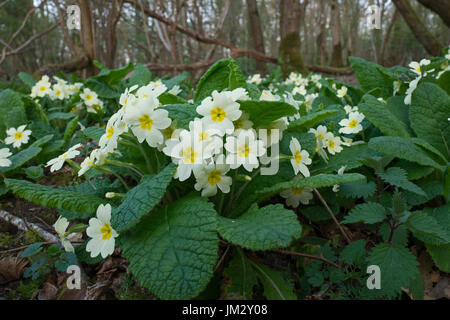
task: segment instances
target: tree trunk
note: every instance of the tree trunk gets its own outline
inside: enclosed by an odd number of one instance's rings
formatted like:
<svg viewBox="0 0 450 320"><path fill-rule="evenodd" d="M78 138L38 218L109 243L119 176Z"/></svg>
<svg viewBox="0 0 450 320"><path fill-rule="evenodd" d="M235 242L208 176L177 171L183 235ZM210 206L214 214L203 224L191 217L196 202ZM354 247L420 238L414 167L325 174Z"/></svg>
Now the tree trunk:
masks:
<svg viewBox="0 0 450 320"><path fill-rule="evenodd" d="M415 36L417 40L421 43L428 53L434 56L440 56L443 46L439 42L428 30L419 18L411 6L408 0L392 0L396 7Z"/></svg>
<svg viewBox="0 0 450 320"><path fill-rule="evenodd" d="M304 64L301 52L301 44L299 32L300 31L301 21L302 4L300 4L298 0L281 0L280 7L281 12L280 17L280 33L281 39L279 53L279 58L283 73L286 77L291 72L296 71L306 75L309 71Z"/></svg>
<svg viewBox="0 0 450 320"><path fill-rule="evenodd" d="M255 50L265 54L264 42L259 13L256 0L247 0L247 4L250 26L250 31L252 36L253 46ZM256 67L258 71L262 74L264 74L265 68L265 63L261 61L256 61Z"/></svg>
<svg viewBox="0 0 450 320"><path fill-rule="evenodd" d="M385 65L385 59L386 49L388 44L389 38L391 34L393 27L398 16L398 10L395 10L393 14L392 18L388 26L386 33L384 37L381 51L380 56L380 60L381 64Z"/></svg>
<svg viewBox="0 0 450 320"><path fill-rule="evenodd" d="M116 26L119 20L120 16L121 9L123 4L123 0L113 0L111 11L108 17L108 21L107 26L108 26L106 43L106 56L105 63L108 68L114 68L114 59L115 61L117 43L116 38Z"/></svg>
<svg viewBox="0 0 450 320"><path fill-rule="evenodd" d="M79 0L80 7L81 25L81 43L88 58L89 62L87 70L87 77L95 74L95 68L92 62L95 58L95 42L93 28L91 12L89 5L89 0Z"/></svg>
<svg viewBox="0 0 450 320"><path fill-rule="evenodd" d="M433 11L441 17L445 24L449 27L450 27L450 1L446 0L418 0L421 4Z"/></svg>
<svg viewBox="0 0 450 320"><path fill-rule="evenodd" d="M339 7L338 0L331 0L331 14L332 32L333 46L332 51L331 66L336 67L342 67L343 65L342 53L341 32L340 18L339 11Z"/></svg>
<svg viewBox="0 0 450 320"><path fill-rule="evenodd" d="M326 14L327 8L326 4L324 0L320 0L319 5L320 31L317 38L317 48L319 55L319 63L320 65L324 65L326 60L327 60L326 53L326 27L327 19L328 15Z"/></svg>

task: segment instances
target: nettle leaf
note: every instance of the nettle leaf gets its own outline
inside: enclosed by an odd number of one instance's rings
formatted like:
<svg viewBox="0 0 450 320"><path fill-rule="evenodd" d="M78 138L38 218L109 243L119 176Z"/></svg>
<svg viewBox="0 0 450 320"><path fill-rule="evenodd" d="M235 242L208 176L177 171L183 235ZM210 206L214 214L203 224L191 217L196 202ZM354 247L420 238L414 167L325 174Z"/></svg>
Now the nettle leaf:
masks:
<svg viewBox="0 0 450 320"><path fill-rule="evenodd" d="M448 119L450 112L450 97L445 91L435 84L427 82L422 82L413 93L411 105L409 111L411 126L419 138L424 139L439 150L443 154L450 158L450 148L449 144L450 138L450 123Z"/></svg>
<svg viewBox="0 0 450 320"><path fill-rule="evenodd" d="M284 278L283 274L279 272L273 270L265 266L254 261L250 260L252 265L256 270L261 281L264 287L264 294L268 300L297 300L297 297L294 292L294 287L292 282Z"/></svg>
<svg viewBox="0 0 450 320"><path fill-rule="evenodd" d="M224 277L228 280L224 282L224 292L227 299L236 299L251 300L253 293L253 287L258 284L256 274L249 260L241 250L237 249L234 253L232 258L223 272Z"/></svg>
<svg viewBox="0 0 450 320"><path fill-rule="evenodd" d="M364 260L366 253L365 248L366 244L366 240L362 239L350 243L343 249L338 259L350 265L354 264L359 265L364 262Z"/></svg>
<svg viewBox="0 0 450 320"><path fill-rule="evenodd" d="M431 167L425 167L420 165L416 163L405 160L399 160L394 164L397 166L403 169L407 172L408 178L408 180L417 180L425 177L431 174L435 169Z"/></svg>
<svg viewBox="0 0 450 320"><path fill-rule="evenodd" d="M236 61L231 58L223 59L212 65L200 79L197 86L194 96L194 101L198 102L211 95L214 90L220 91L225 90L232 90L238 88L246 88L246 80Z"/></svg>
<svg viewBox="0 0 450 320"><path fill-rule="evenodd" d="M363 98L363 103L358 104L358 109L363 113L366 118L384 134L390 136L398 136L406 138L410 136L407 129L407 126L401 121L390 111L389 106L383 103L378 100L372 95L366 94Z"/></svg>
<svg viewBox="0 0 450 320"><path fill-rule="evenodd" d="M226 240L232 243L251 250L266 250L283 247L287 247L293 240L300 237L302 229L293 211L285 209L282 204L270 205L260 208L255 203L248 211L236 219L231 219L219 217L218 226L218 230L221 236Z"/></svg>
<svg viewBox="0 0 450 320"><path fill-rule="evenodd" d="M362 222L368 224L372 224L377 223L383 221L386 217L386 211L384 207L380 204L371 202L360 204L355 206L344 219L342 223L346 224L353 223Z"/></svg>
<svg viewBox="0 0 450 320"><path fill-rule="evenodd" d="M382 243L373 248L369 254L367 261L369 265L376 265L380 267L381 275L381 295L387 298L396 298L401 292L401 288L408 288L419 273L418 268L418 263L415 256L405 247L396 245L391 246L389 243Z"/></svg>
<svg viewBox="0 0 450 320"><path fill-rule="evenodd" d="M218 257L217 216L212 204L205 199L197 196L186 196L166 207L162 208L139 223L131 232L125 233L120 236L120 246L123 250L123 254L130 262L129 268L143 286L149 289L162 299L187 299L195 297L204 289L212 277L215 264Z"/></svg>
<svg viewBox="0 0 450 320"><path fill-rule="evenodd" d="M114 229L120 232L128 230L134 226L160 202L165 193L168 186L171 181L176 169L175 165L171 163L156 175L148 175L144 176L138 185L127 192L120 206L114 209L113 210L111 222Z"/></svg>
<svg viewBox="0 0 450 320"><path fill-rule="evenodd" d="M376 184L372 181L368 182L364 181L355 181L357 182L344 183L340 185L340 194L341 194L346 197L351 198L362 198L366 199L371 196L375 194L376 190Z"/></svg>
<svg viewBox="0 0 450 320"><path fill-rule="evenodd" d="M382 96L386 98L393 95L393 81L395 80L391 75L388 70L381 66L375 63L367 61L361 58L355 57L348 57L352 68L355 72L355 74L361 87L365 92L370 91L375 88L379 88Z"/></svg>
<svg viewBox="0 0 450 320"><path fill-rule="evenodd" d="M7 187L11 189L13 193L22 198L40 205L78 212L95 212L99 205L107 203L108 202L95 196L90 195L77 192L54 188L38 184L35 184L24 180L6 179L4 181Z"/></svg>
<svg viewBox="0 0 450 320"><path fill-rule="evenodd" d="M240 105L240 110L247 112L249 115L250 119L253 123L255 128L268 126L272 122L286 116L294 115L297 111L294 107L287 103L278 101L256 101L248 100L246 101L239 101Z"/></svg>
<svg viewBox="0 0 450 320"><path fill-rule="evenodd" d="M21 151L11 156L9 159L12 163L9 167L0 167L0 172L6 173L7 172L12 171L20 167L38 155L42 150L42 148L38 147L28 147L28 148Z"/></svg>
<svg viewBox="0 0 450 320"><path fill-rule="evenodd" d="M450 233L445 230L445 225L440 225L434 217L429 215L424 211L414 211L409 217L407 221L407 225L409 229L413 234L418 239L427 243L438 245L446 244L450 243ZM450 222L447 218L447 223Z"/></svg>
<svg viewBox="0 0 450 320"><path fill-rule="evenodd" d="M378 152L394 156L398 158L421 164L421 165L433 167L441 171L444 171L445 167L441 165L425 154L423 150L412 141L412 139L399 137L394 137L383 136L372 138L369 142L369 148L370 148Z"/></svg>
<svg viewBox="0 0 450 320"><path fill-rule="evenodd" d="M450 271L450 244L425 243L426 248L432 257L438 268L442 271L449 273ZM447 203L446 205L434 209L429 215L435 219L439 225L443 228L447 235L450 235L450 214L449 216L450 208L450 204Z"/></svg>
<svg viewBox="0 0 450 320"><path fill-rule="evenodd" d="M336 110L330 109L332 110L323 110L311 113L310 113L290 123L286 131L299 132L303 132L307 131L312 127L326 119L337 113L340 110Z"/></svg>
<svg viewBox="0 0 450 320"><path fill-rule="evenodd" d="M196 117L200 118L200 115L196 111L197 105L189 104L174 104L170 105L164 105L159 108L169 111L169 117L176 122L177 127L180 128L189 130L189 125L190 121L193 121Z"/></svg>
<svg viewBox="0 0 450 320"><path fill-rule="evenodd" d="M383 172L378 172L377 174L381 179L390 184L404 189L418 194L426 197L426 193L419 187L415 184L409 181L407 177L407 173L404 169L396 167L392 167Z"/></svg>
<svg viewBox="0 0 450 320"><path fill-rule="evenodd" d="M340 175L326 174L321 174L301 179L277 183L273 185L255 190L252 194L250 194L244 199L241 200L234 211L233 217L236 213L240 213L246 210L255 202L259 202L269 198L281 192L281 191L293 188L301 188L308 187L313 188L330 187L337 184L356 181L366 179L363 175L355 173L351 173Z"/></svg>

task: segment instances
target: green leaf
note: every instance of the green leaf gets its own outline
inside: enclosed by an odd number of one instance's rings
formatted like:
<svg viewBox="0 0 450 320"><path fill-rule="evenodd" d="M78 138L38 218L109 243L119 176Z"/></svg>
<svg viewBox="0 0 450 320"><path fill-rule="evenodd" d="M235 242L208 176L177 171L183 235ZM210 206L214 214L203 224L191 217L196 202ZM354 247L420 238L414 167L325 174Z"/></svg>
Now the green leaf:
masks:
<svg viewBox="0 0 450 320"><path fill-rule="evenodd" d="M190 104L174 104L172 105L165 105L160 107L160 109L168 110L170 119L177 121L176 122L177 127L180 128L189 130L189 122L194 120L195 118L200 116L196 111L197 106Z"/></svg>
<svg viewBox="0 0 450 320"><path fill-rule="evenodd" d="M281 191L293 188L302 188L307 187L314 188L329 187L341 183L357 181L365 178L364 176L356 173L351 173L349 174L338 175L328 174L321 174L297 180L282 182L266 187L260 188L240 201L234 212L233 216L246 210L255 202L259 202L269 198L281 192ZM272 179L274 177L268 177Z"/></svg>
<svg viewBox="0 0 450 320"><path fill-rule="evenodd" d="M397 245L406 246L408 242L408 237L409 233L408 229L406 225L402 224L395 230L391 240L392 244ZM389 238L391 230L390 225L386 222L381 224L379 232L380 232L380 236L382 237L383 241L387 242Z"/></svg>
<svg viewBox="0 0 450 320"><path fill-rule="evenodd" d="M95 140L93 141L99 142L100 139L103 134L105 134L105 129L97 127L89 127L84 130L83 129L83 134L90 139Z"/></svg>
<svg viewBox="0 0 450 320"><path fill-rule="evenodd" d="M312 127L326 119L339 112L337 110L329 109L331 110L323 110L315 112L309 113L301 118L289 123L287 131L296 132L303 132L307 131Z"/></svg>
<svg viewBox="0 0 450 320"><path fill-rule="evenodd" d="M93 78L89 78L85 83L85 86L92 90L92 91L96 92L99 97L102 98L114 99L120 97L120 92L112 88L108 85L105 83L101 81L99 81Z"/></svg>
<svg viewBox="0 0 450 320"><path fill-rule="evenodd" d="M220 217L218 223L218 230L221 236L226 240L232 243L251 250L266 250L283 247L287 247L292 241L300 237L302 228L296 216L292 210L286 210L281 204L271 205L259 208L255 203L248 211L236 219L231 219Z"/></svg>
<svg viewBox="0 0 450 320"><path fill-rule="evenodd" d="M48 115L48 120L56 120L54 119L61 120L65 120L72 119L76 115L73 113L55 112Z"/></svg>
<svg viewBox="0 0 450 320"><path fill-rule="evenodd" d="M282 273L273 270L265 266L254 261L250 260L251 263L257 272L260 279L264 287L264 294L268 300L297 300L297 297L294 292L293 284L289 281L285 279Z"/></svg>
<svg viewBox="0 0 450 320"><path fill-rule="evenodd" d="M165 92L158 97L158 99L161 104L161 105L178 104L187 104L187 101L184 99L178 96L176 96L167 92Z"/></svg>
<svg viewBox="0 0 450 320"><path fill-rule="evenodd" d="M256 101L248 100L246 101L239 101L240 105L240 110L247 112L249 115L250 119L253 123L255 128L263 127L267 126L272 122L286 116L294 115L297 111L294 107L287 103L278 101Z"/></svg>
<svg viewBox="0 0 450 320"><path fill-rule="evenodd" d="M0 138L3 139L6 137L6 131L8 128L15 127L25 124L26 120L26 114L23 101L20 94L10 89L7 89L0 92Z"/></svg>
<svg viewBox="0 0 450 320"><path fill-rule="evenodd" d="M113 210L111 222L114 229L120 232L128 230L134 226L160 202L164 195L168 186L171 181L176 169L175 165L171 163L156 175L148 175L144 176L138 185L127 192L120 206L114 209Z"/></svg>
<svg viewBox="0 0 450 320"><path fill-rule="evenodd" d="M223 59L212 65L200 79L197 86L194 96L194 101L198 102L211 95L214 90L220 91L225 90L232 90L238 88L246 88L246 81L238 65L234 59L230 58L226 59Z"/></svg>
<svg viewBox="0 0 450 320"><path fill-rule="evenodd" d="M450 113L450 96L436 84L426 82L422 82L413 93L411 105L409 111L411 126L419 138L422 138L438 149L442 154L446 155L447 159L450 159L450 148L449 144L450 138L450 123L448 120Z"/></svg>
<svg viewBox="0 0 450 320"><path fill-rule="evenodd" d="M46 135L33 142L29 147L41 147L53 139L54 135L52 134L48 135Z"/></svg>
<svg viewBox="0 0 450 320"><path fill-rule="evenodd" d="M340 194L344 195L345 197L352 198L362 198L366 199L371 196L375 194L376 190L376 184L372 181L368 182L364 181L355 181L357 182L344 183L340 185Z"/></svg>
<svg viewBox="0 0 450 320"><path fill-rule="evenodd" d="M236 299L251 300L253 293L253 288L257 283L256 274L249 261L241 249L237 248L234 253L232 258L223 272L223 274L227 281L224 282L224 292L227 299Z"/></svg>
<svg viewBox="0 0 450 320"><path fill-rule="evenodd" d="M407 221L407 225L410 231L413 232L414 236L427 243L438 245L446 244L450 243L450 234L446 231L444 226L440 225L435 218L429 215L424 211L414 211L409 217ZM450 222L449 218L446 222Z"/></svg>
<svg viewBox="0 0 450 320"><path fill-rule="evenodd" d="M70 211L85 212L95 212L99 205L106 203L106 201L94 196L77 192L58 189L38 184L36 184L23 180L9 179L5 179L5 184L11 189L13 193L22 198L40 205L57 208L62 208Z"/></svg>
<svg viewBox="0 0 450 320"><path fill-rule="evenodd" d="M398 136L406 138L410 136L407 129L407 126L394 115L390 110L388 105L381 102L371 95L367 94L363 98L363 103L358 104L358 109L362 112L367 119L384 134L390 136Z"/></svg>
<svg viewBox="0 0 450 320"><path fill-rule="evenodd" d="M405 247L396 245L392 246L386 243L382 243L373 248L369 254L368 259L368 265L376 265L380 267L381 275L381 294L387 298L396 298L401 292L401 288L408 288L419 273L418 268L417 269L418 263L414 255Z"/></svg>
<svg viewBox="0 0 450 320"><path fill-rule="evenodd" d="M42 246L43 242L36 242L31 245L22 252L20 256L23 258L31 257L32 256L40 252L43 248Z"/></svg>
<svg viewBox="0 0 450 320"><path fill-rule="evenodd" d="M343 249L340 255L339 260L351 265L354 264L359 265L364 262L365 254L366 253L365 248L366 244L366 240L362 239L350 243Z"/></svg>
<svg viewBox="0 0 450 320"><path fill-rule="evenodd" d="M162 208L142 221L130 232L122 234L120 238L120 245L123 250L123 254L130 262L129 269L144 287L146 287L162 299L187 299L195 297L205 288L212 276L218 255L217 216L212 204L205 199L197 196L186 196L166 207Z"/></svg>
<svg viewBox="0 0 450 320"><path fill-rule="evenodd" d="M142 86L148 85L152 78L152 74L150 71L144 64L138 63L135 67L133 72L129 79L128 87L131 87L135 85Z"/></svg>
<svg viewBox="0 0 450 320"><path fill-rule="evenodd" d="M91 79L97 80L101 82L104 82L111 86L117 85L134 67L132 62L121 68L111 70L106 68L102 69L100 73L96 76L92 77Z"/></svg>
<svg viewBox="0 0 450 320"><path fill-rule="evenodd" d="M9 167L0 167L0 172L6 173L7 172L12 171L20 167L38 155L42 150L41 148L37 147L29 147L11 156L9 159L12 163Z"/></svg>
<svg viewBox="0 0 450 320"><path fill-rule="evenodd" d="M382 97L387 98L393 95L393 83L394 79L388 71L383 67L375 63L367 61L361 58L353 57L349 57L349 59L351 66L355 72L355 74L362 89L367 92L379 87Z"/></svg>
<svg viewBox="0 0 450 320"><path fill-rule="evenodd" d="M383 136L372 138L369 142L369 148L370 148L378 152L394 156L398 158L421 164L421 165L433 167L441 171L444 171L444 167L432 159L422 151L422 149L414 143L411 139L399 137L394 137Z"/></svg>
<svg viewBox="0 0 450 320"><path fill-rule="evenodd" d="M450 244L446 244L440 245L436 244L426 243L425 245L432 258L436 265L441 271L449 273L450 271ZM450 232L450 214L449 216L450 208L450 204L445 205L434 209L432 213L430 214L445 231L449 236Z"/></svg>
<svg viewBox="0 0 450 320"><path fill-rule="evenodd" d="M71 120L67 125L64 133L63 140L67 142L68 142L73 135L78 125L79 118L77 116Z"/></svg>
<svg viewBox="0 0 450 320"><path fill-rule="evenodd" d="M407 177L407 172L403 169L396 167L392 167L383 172L379 172L377 173L380 178L386 182L390 184L418 194L426 197L426 193L419 187L415 184L409 181Z"/></svg>
<svg viewBox="0 0 450 320"><path fill-rule="evenodd" d="M32 76L25 72L20 72L18 75L19 79L26 85L30 88L32 88L35 84L36 82Z"/></svg>
<svg viewBox="0 0 450 320"><path fill-rule="evenodd" d="M384 207L380 204L371 202L361 204L357 205L351 210L342 223L344 224L362 222L368 224L372 224L377 223L383 221L386 217L386 211Z"/></svg>

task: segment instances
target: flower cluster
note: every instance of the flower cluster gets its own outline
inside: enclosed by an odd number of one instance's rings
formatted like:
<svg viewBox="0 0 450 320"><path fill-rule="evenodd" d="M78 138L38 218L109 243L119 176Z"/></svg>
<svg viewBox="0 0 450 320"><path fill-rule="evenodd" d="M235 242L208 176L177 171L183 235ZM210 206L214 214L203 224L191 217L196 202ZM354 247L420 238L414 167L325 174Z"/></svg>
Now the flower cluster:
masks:
<svg viewBox="0 0 450 320"><path fill-rule="evenodd" d="M49 76L45 75L32 87L30 96L33 98L39 97L43 97L47 96L54 100L63 100L68 98L79 91L83 84L78 82L73 84L69 84L66 80L59 78L55 76L54 79L57 83L51 84Z"/></svg>

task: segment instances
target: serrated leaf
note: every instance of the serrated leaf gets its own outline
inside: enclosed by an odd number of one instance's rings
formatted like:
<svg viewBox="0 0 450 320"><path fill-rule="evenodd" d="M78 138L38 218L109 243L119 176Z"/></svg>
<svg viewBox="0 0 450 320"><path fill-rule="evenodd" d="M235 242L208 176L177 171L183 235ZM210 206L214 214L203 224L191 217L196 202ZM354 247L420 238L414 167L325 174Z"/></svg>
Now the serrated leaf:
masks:
<svg viewBox="0 0 450 320"><path fill-rule="evenodd" d="M247 112L249 115L250 119L253 123L255 128L264 127L269 125L270 123L283 117L294 115L297 111L294 107L287 103L279 101L256 101L248 100L246 101L239 101L240 105L240 110Z"/></svg>
<svg viewBox="0 0 450 320"><path fill-rule="evenodd" d="M232 90L238 88L246 88L246 81L238 65L234 59L229 58L218 61L211 66L200 79L197 86L194 96L194 101L198 102L211 95L214 90L220 91L225 90Z"/></svg>
<svg viewBox="0 0 450 320"><path fill-rule="evenodd" d="M264 294L268 300L296 300L297 298L294 292L293 284L289 281L285 279L282 273L273 270L265 266L254 261L250 260L253 267L255 268L264 287Z"/></svg>
<svg viewBox="0 0 450 320"><path fill-rule="evenodd" d="M449 159L450 157L450 148L449 144L450 138L450 122L447 120L450 114L450 98L448 94L436 84L426 82L422 82L413 93L409 111L411 126L419 138L424 139L436 148Z"/></svg>
<svg viewBox="0 0 450 320"><path fill-rule="evenodd" d="M423 196L426 196L426 193L419 187L413 183L408 180L407 176L407 172L403 169L396 167L392 167L383 172L379 172L377 173L380 178L391 185L396 186Z"/></svg>
<svg viewBox="0 0 450 320"><path fill-rule="evenodd" d="M389 109L388 105L385 104L376 99L374 96L367 94L363 98L364 103L359 103L358 108L370 122L382 132L386 135L391 136L398 136L406 138L410 136L407 129L407 126L394 115Z"/></svg>
<svg viewBox="0 0 450 320"><path fill-rule="evenodd" d="M5 183L12 192L18 196L32 202L45 206L65 209L70 211L83 212L95 212L99 205L106 203L106 201L94 196L77 192L58 189L38 184L36 184L23 180L9 179L5 179Z"/></svg>
<svg viewBox="0 0 450 320"><path fill-rule="evenodd" d="M113 210L111 221L113 228L119 232L119 233L128 230L134 226L160 202L165 193L168 186L171 181L176 169L175 165L171 163L156 175L148 175L144 176L139 184L127 192L120 206L114 209Z"/></svg>
<svg viewBox="0 0 450 320"><path fill-rule="evenodd" d="M218 230L220 235L226 240L232 243L251 250L266 250L283 247L287 247L293 240L300 237L302 228L293 211L284 209L283 205L270 205L260 208L255 203L248 211L236 219L230 219L219 216L218 225Z"/></svg>
<svg viewBox="0 0 450 320"><path fill-rule="evenodd" d="M366 240L362 239L350 243L343 249L338 259L350 265L354 264L358 265L364 261L364 258L366 254L365 249L366 244Z"/></svg>
<svg viewBox="0 0 450 320"><path fill-rule="evenodd" d="M377 223L383 221L386 217L386 211L384 207L380 204L371 202L360 204L355 206L344 219L343 224L362 222L368 224L372 224Z"/></svg>
<svg viewBox="0 0 450 320"><path fill-rule="evenodd" d="M236 299L251 300L253 293L253 288L257 283L256 274L249 261L241 249L237 248L234 253L232 258L222 273L227 280L224 285L224 293L226 299Z"/></svg>
<svg viewBox="0 0 450 320"><path fill-rule="evenodd" d="M372 138L369 142L369 148L370 148L378 152L394 156L400 159L404 159L413 162L421 164L421 165L433 167L443 172L444 167L432 159L427 155L410 139L399 137L393 137L383 136Z"/></svg>
<svg viewBox="0 0 450 320"><path fill-rule="evenodd" d="M444 226L440 225L436 220L436 219L429 215L424 211L414 211L409 217L407 221L407 225L411 232L413 232L413 235L426 243L438 245L446 244L450 243L450 233L445 230ZM450 222L448 219L447 222Z"/></svg>
<svg viewBox="0 0 450 320"><path fill-rule="evenodd" d="M162 208L139 223L133 230L120 236L120 246L123 250L123 254L130 262L129 269L144 287L146 287L162 299L187 299L195 297L205 288L212 276L218 255L217 216L212 204L205 199L197 196L186 196L166 207Z"/></svg>
<svg viewBox="0 0 450 320"><path fill-rule="evenodd" d="M340 185L340 193L338 194L341 194L346 197L351 198L362 198L366 199L371 196L375 194L376 190L376 184L372 181L368 182L364 181L355 181L357 182L344 183Z"/></svg>
<svg viewBox="0 0 450 320"><path fill-rule="evenodd" d="M393 236L391 240L392 244L397 245L406 246L408 242L408 236L409 232L407 227L405 226L407 225L402 224L395 230ZM379 232L383 240L384 241L388 241L390 234L391 230L390 225L386 222L381 224Z"/></svg>
<svg viewBox="0 0 450 320"><path fill-rule="evenodd" d="M308 131L312 127L326 119L339 112L336 110L322 110L315 112L309 113L301 118L291 122L289 124L287 131L297 132L301 132Z"/></svg>
<svg viewBox="0 0 450 320"><path fill-rule="evenodd" d="M392 246L386 243L382 243L373 248L370 252L367 260L369 265L376 265L380 267L381 275L381 294L387 298L396 298L401 292L401 288L408 288L419 272L417 267L418 263L414 255L406 248L402 246L394 245Z"/></svg>

